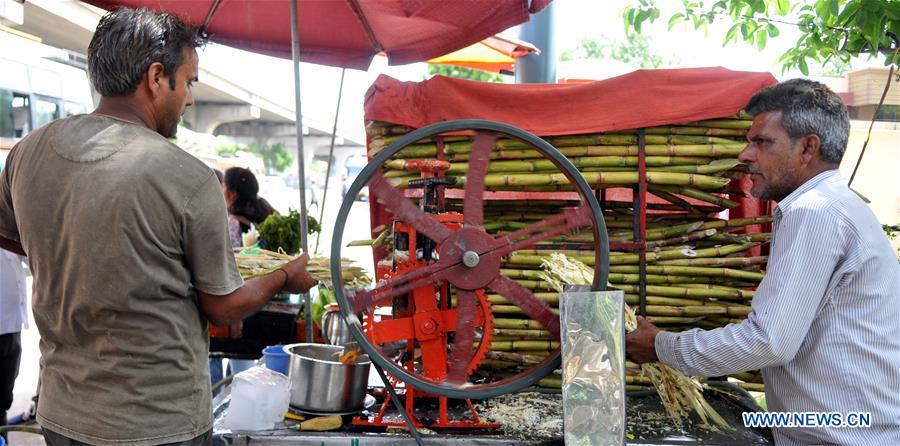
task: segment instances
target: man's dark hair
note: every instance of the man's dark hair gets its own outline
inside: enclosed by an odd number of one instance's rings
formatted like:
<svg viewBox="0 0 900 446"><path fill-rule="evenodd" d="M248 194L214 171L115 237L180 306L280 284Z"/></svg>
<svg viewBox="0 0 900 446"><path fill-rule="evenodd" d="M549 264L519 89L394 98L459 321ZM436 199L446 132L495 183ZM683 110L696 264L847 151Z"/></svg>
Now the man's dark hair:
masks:
<svg viewBox="0 0 900 446"><path fill-rule="evenodd" d="M816 135L821 139L820 156L824 161L835 164L840 163L846 148L849 134L849 117L847 109L841 99L824 84L806 79L792 79L764 89L753 96L746 106L746 111L753 116L767 112L780 110L782 114L781 124L792 140L812 134Z"/></svg>
<svg viewBox="0 0 900 446"><path fill-rule="evenodd" d="M165 74L169 77L170 88L175 89L175 73L184 61L182 51L186 48L192 49L202 46L205 42L199 35L197 29L187 24L171 14L152 11L145 8L135 9L122 7L112 10L101 18L88 48L88 71L92 85L102 96L109 97L126 96L134 92L151 64L157 62L163 65Z"/></svg>

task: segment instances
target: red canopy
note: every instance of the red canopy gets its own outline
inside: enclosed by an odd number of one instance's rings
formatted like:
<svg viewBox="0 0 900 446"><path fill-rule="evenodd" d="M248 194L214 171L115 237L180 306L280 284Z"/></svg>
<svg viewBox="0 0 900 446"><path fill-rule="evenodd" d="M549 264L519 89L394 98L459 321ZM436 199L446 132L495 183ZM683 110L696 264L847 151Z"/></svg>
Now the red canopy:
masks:
<svg viewBox="0 0 900 446"><path fill-rule="evenodd" d="M301 55L303 61L346 68L367 69L374 55L384 51L393 66L431 59L470 45L506 29L529 20L529 12L539 12L551 0L532 0L529 10L529 0L298 0L298 13ZM290 1L283 0L82 0L106 9L117 6L142 7L173 13L198 26L209 22L205 28L213 40L233 47L291 59ZM210 14L214 4L219 6Z"/></svg>
<svg viewBox="0 0 900 446"><path fill-rule="evenodd" d="M654 126L726 116L740 111L754 93L778 81L769 73L731 71L723 68L695 68L691 69L643 70L605 80L579 84L522 84L514 85L478 82L438 76L423 82L403 82L381 75L367 92L364 119L384 121L419 128L439 121L473 118L495 120L516 126L541 136L600 132Z"/></svg>

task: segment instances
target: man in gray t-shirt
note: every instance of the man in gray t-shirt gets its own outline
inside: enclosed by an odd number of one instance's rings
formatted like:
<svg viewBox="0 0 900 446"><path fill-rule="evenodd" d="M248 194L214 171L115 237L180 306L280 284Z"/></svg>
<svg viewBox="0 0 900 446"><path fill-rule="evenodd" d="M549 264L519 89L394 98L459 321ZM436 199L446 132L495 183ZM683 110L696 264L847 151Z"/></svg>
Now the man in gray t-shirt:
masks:
<svg viewBox="0 0 900 446"><path fill-rule="evenodd" d="M174 135L181 115L192 103L191 86L198 76L197 32L174 17L145 10L119 9L103 17L89 47L88 63L91 81L102 97L96 112L56 121L33 132L13 148L0 178L0 247L27 256L38 286L33 303L34 318L41 335L42 391L37 414L50 445L73 441L98 445L129 444L207 443L212 425L210 384L207 366L208 346L207 319L219 325L239 320L263 306L276 291L305 292L316 283L306 272L306 255L267 275L244 283L238 273L228 236L225 205L214 171L166 140Z"/></svg>

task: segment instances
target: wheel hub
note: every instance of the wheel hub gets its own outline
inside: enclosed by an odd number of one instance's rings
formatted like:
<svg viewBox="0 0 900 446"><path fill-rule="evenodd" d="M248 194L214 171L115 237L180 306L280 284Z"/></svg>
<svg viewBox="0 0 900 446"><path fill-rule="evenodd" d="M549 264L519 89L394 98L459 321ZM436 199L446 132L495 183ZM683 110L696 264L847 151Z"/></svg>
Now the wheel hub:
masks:
<svg viewBox="0 0 900 446"><path fill-rule="evenodd" d="M459 266L450 269L447 273L447 280L458 288L466 290L475 290L483 288L495 278L500 272L500 257L478 255L492 249L495 244L494 238L478 227L464 227L449 236L441 248L441 258L452 263L460 262Z"/></svg>
<svg viewBox="0 0 900 446"><path fill-rule="evenodd" d="M472 251L468 251L463 254L463 264L468 267L472 268L476 267L479 263L480 259L478 254Z"/></svg>

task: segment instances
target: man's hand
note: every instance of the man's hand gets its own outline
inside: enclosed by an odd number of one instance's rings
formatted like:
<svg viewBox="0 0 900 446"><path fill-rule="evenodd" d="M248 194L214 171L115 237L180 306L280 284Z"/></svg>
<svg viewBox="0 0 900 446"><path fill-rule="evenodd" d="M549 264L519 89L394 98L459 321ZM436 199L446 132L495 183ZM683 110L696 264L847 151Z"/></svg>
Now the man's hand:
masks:
<svg viewBox="0 0 900 446"><path fill-rule="evenodd" d="M294 294L304 293L318 284L318 281L311 276L306 269L309 259L309 255L305 253L304 254L282 266L280 270L286 273L287 279L282 290Z"/></svg>
<svg viewBox="0 0 900 446"><path fill-rule="evenodd" d="M655 350L655 339L660 330L655 326L643 317L637 316L638 325L637 329L626 336L625 344L627 357L638 364L659 361Z"/></svg>

